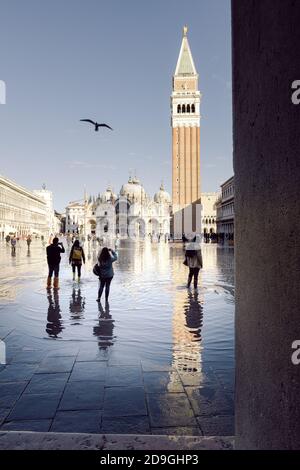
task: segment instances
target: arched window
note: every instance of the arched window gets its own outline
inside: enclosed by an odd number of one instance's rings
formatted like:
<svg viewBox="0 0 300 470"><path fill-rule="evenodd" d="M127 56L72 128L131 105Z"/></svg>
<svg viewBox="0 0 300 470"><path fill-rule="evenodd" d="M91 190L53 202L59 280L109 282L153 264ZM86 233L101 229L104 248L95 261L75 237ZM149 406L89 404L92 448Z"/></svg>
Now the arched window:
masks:
<svg viewBox="0 0 300 470"><path fill-rule="evenodd" d="M208 224L208 219L206 219L206 224Z"/></svg>
<svg viewBox="0 0 300 470"><path fill-rule="evenodd" d="M177 113L181 113L181 107L179 104L177 107Z"/></svg>
<svg viewBox="0 0 300 470"><path fill-rule="evenodd" d="M211 224L211 219L209 219L209 224Z"/></svg>
<svg viewBox="0 0 300 470"><path fill-rule="evenodd" d="M185 113L186 109L184 103L182 106L182 113Z"/></svg>
<svg viewBox="0 0 300 470"><path fill-rule="evenodd" d="M191 107L191 112L194 113L195 113L195 106L193 103Z"/></svg>
<svg viewBox="0 0 300 470"><path fill-rule="evenodd" d="M187 113L190 113L190 106L188 103L187 108Z"/></svg>

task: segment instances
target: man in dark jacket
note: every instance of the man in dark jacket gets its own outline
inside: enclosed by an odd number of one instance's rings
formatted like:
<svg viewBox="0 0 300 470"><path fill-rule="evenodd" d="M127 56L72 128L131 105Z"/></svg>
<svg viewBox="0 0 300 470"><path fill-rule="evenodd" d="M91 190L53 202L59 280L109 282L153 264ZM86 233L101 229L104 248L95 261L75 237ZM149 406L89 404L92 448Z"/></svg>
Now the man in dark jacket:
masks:
<svg viewBox="0 0 300 470"><path fill-rule="evenodd" d="M59 267L61 259L61 253L64 253L65 251L63 244L59 242L59 238L55 237L50 245L46 248L47 256L47 260L49 268L49 273L47 281L47 288L51 288L51 280L54 272L54 281L53 285L54 289L59 289Z"/></svg>

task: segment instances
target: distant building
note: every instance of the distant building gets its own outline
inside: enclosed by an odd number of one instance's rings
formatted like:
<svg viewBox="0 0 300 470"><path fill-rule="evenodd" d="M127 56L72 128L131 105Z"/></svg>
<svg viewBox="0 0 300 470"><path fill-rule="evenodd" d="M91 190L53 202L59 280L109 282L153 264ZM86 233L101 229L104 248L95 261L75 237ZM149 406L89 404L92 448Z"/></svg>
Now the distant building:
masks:
<svg viewBox="0 0 300 470"><path fill-rule="evenodd" d="M202 234L211 234L217 232L217 217L216 202L220 196L220 192L211 192L207 193L201 193L202 215Z"/></svg>
<svg viewBox="0 0 300 470"><path fill-rule="evenodd" d="M0 176L0 235L2 239L9 234L15 234L18 236L25 236L29 234L35 234L49 236L49 213L48 206L44 198L34 192L30 191L8 179Z"/></svg>
<svg viewBox="0 0 300 470"><path fill-rule="evenodd" d="M221 195L216 204L217 210L217 233L226 240L234 240L234 177L232 177L221 185Z"/></svg>
<svg viewBox="0 0 300 470"><path fill-rule="evenodd" d="M50 191L46 189L45 184L42 189L36 190L32 192L37 195L37 196L45 201L47 209L47 222L48 230L50 234L55 234L59 232L57 229L59 225L57 220L55 219L55 215L53 205L53 193Z"/></svg>

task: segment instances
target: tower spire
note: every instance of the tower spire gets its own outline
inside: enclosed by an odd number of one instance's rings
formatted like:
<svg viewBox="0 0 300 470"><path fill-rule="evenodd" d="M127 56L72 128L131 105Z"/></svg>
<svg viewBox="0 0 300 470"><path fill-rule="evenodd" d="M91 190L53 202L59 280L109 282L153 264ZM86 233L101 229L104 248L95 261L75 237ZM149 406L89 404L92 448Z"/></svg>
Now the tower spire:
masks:
<svg viewBox="0 0 300 470"><path fill-rule="evenodd" d="M179 55L175 72L175 76L198 76L190 48L188 41L187 35L188 27L185 25L183 28L183 34L181 47Z"/></svg>

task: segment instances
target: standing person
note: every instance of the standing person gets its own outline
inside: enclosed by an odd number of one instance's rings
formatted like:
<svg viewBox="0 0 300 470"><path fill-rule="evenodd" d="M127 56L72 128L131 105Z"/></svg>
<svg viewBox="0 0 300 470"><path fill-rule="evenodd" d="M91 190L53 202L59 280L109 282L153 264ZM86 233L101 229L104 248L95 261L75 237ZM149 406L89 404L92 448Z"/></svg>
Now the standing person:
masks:
<svg viewBox="0 0 300 470"><path fill-rule="evenodd" d="M16 249L17 240L15 235L11 238L10 242L11 240L11 247L12 255L15 255Z"/></svg>
<svg viewBox="0 0 300 470"><path fill-rule="evenodd" d="M30 235L28 235L26 240L27 242L28 249L30 249L30 247L32 240Z"/></svg>
<svg viewBox="0 0 300 470"><path fill-rule="evenodd" d="M190 288L193 279L194 277L194 288L197 289L198 283L198 277L200 269L203 267L202 255L199 237L197 237L195 242L190 242L192 243L187 244L185 252L185 259L184 264L189 267L189 271L187 287Z"/></svg>
<svg viewBox="0 0 300 470"><path fill-rule="evenodd" d="M61 259L61 253L65 253L64 247L57 237L54 237L51 245L46 248L47 256L47 260L49 268L49 272L47 282L47 288L51 288L51 283L53 272L54 274L54 281L53 285L54 289L59 289L59 267Z"/></svg>
<svg viewBox="0 0 300 470"><path fill-rule="evenodd" d="M7 244L9 244L11 237L10 239L10 235L7 235L5 238Z"/></svg>
<svg viewBox="0 0 300 470"><path fill-rule="evenodd" d="M115 262L118 257L116 252L106 247L104 247L101 252L98 258L98 268L100 285L99 288L97 302L100 302L103 291L105 286L105 299L108 303L108 299L110 290L110 285L114 275L113 266L113 262Z"/></svg>
<svg viewBox="0 0 300 470"><path fill-rule="evenodd" d="M80 283L82 262L85 264L85 256L83 248L80 245L79 240L75 240L75 241L71 249L69 258L69 262L72 266L73 276L73 281L75 281L75 275L76 269L77 267L78 277L78 283L79 281Z"/></svg>

